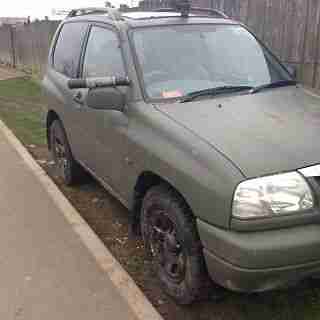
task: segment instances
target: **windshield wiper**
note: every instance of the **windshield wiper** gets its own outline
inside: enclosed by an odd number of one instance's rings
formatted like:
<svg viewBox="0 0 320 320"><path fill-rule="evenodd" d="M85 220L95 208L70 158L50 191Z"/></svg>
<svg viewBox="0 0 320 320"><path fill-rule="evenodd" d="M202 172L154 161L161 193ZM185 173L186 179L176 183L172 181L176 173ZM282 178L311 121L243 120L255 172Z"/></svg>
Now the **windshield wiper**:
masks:
<svg viewBox="0 0 320 320"><path fill-rule="evenodd" d="M221 87L216 87L192 92L188 94L183 98L179 101L182 103L193 101L195 99L199 97L208 95L213 96L225 93L231 93L238 92L246 90L250 90L255 89L251 86L219 86Z"/></svg>
<svg viewBox="0 0 320 320"><path fill-rule="evenodd" d="M263 85L255 87L256 88L251 89L250 93L252 93L253 94L265 89L274 88L280 87L289 86L297 85L297 81L293 80L279 80L281 81L272 82L268 84Z"/></svg>

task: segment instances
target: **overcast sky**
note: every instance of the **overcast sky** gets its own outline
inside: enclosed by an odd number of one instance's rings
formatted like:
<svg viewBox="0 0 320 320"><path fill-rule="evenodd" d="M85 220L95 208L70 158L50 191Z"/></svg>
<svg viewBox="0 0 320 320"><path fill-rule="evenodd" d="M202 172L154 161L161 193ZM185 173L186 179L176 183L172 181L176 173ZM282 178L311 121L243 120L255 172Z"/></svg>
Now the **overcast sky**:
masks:
<svg viewBox="0 0 320 320"><path fill-rule="evenodd" d="M43 0L28 0L24 1L20 0L1 0L2 4L1 5L1 9L0 16L5 17L25 17L30 16L34 19L35 18L43 18L46 16L53 18L52 13L52 9L69 9L83 7L90 7L103 6L105 2L104 0ZM112 0L110 1L114 6L118 7L120 3L126 3L131 5L131 0ZM138 0L134 0L134 4L136 4Z"/></svg>

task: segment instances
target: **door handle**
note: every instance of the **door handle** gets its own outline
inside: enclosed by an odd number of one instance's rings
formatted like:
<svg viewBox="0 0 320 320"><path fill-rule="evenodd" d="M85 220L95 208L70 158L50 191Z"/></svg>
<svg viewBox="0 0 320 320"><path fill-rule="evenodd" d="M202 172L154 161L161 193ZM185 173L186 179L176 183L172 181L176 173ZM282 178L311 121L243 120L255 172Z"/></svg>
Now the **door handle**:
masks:
<svg viewBox="0 0 320 320"><path fill-rule="evenodd" d="M84 97L83 95L80 91L76 93L73 97L73 101L80 105L84 105Z"/></svg>

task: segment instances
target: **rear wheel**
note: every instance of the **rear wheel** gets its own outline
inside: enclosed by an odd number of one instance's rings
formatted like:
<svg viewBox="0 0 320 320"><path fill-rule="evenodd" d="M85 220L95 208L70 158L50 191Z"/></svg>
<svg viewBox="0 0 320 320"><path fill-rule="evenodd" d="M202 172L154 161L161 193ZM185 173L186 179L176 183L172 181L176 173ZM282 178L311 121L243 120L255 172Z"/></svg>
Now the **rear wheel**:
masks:
<svg viewBox="0 0 320 320"><path fill-rule="evenodd" d="M204 259L202 253L202 248L195 224L195 219L184 201L178 193L163 184L152 188L148 191L143 201L141 216L141 229L146 249L152 259L157 274L166 292L180 304L189 304L199 297L202 289L204 289L208 279Z"/></svg>
<svg viewBox="0 0 320 320"><path fill-rule="evenodd" d="M64 180L65 184L72 185L79 181L83 174L83 170L79 164L75 161L72 155L70 147L62 124L60 120L55 120L50 127L50 133L51 151L52 155L55 165L60 177Z"/></svg>

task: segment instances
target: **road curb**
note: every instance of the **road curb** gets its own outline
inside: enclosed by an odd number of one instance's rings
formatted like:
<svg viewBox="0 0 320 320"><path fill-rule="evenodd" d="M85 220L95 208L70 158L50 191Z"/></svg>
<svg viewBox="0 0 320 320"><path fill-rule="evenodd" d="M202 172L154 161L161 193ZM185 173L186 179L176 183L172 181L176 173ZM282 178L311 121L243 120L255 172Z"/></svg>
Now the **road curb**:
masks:
<svg viewBox="0 0 320 320"><path fill-rule="evenodd" d="M100 267L108 276L121 295L126 301L138 319L149 320L163 320L162 316L160 315L138 287L133 280L102 242L69 201L58 188L47 174L33 158L27 150L8 127L0 119L0 129L4 134L9 142L21 157L27 166L36 177L65 217L72 229L80 238L83 243L94 257Z"/></svg>

